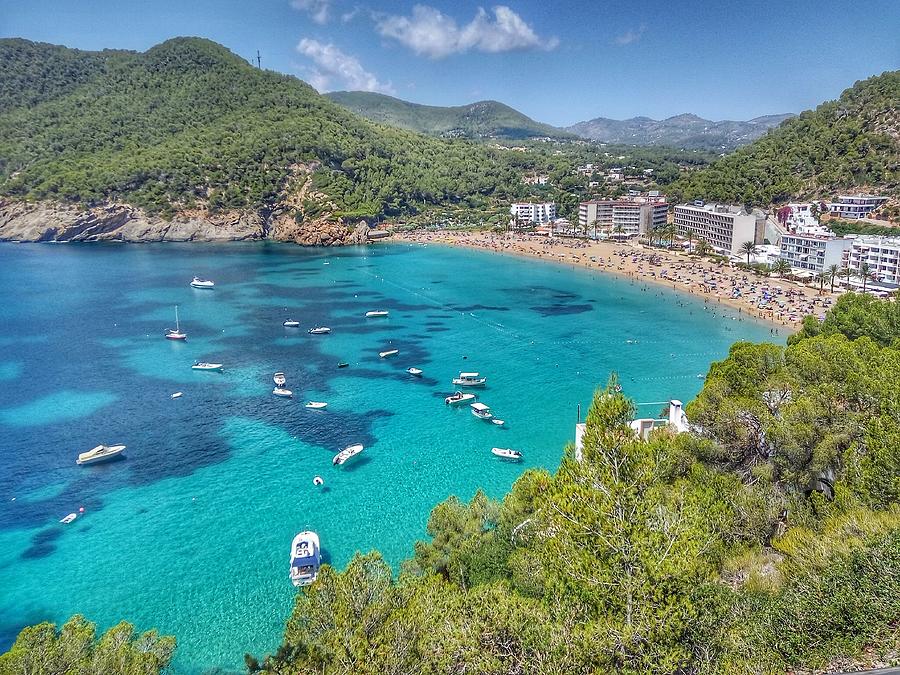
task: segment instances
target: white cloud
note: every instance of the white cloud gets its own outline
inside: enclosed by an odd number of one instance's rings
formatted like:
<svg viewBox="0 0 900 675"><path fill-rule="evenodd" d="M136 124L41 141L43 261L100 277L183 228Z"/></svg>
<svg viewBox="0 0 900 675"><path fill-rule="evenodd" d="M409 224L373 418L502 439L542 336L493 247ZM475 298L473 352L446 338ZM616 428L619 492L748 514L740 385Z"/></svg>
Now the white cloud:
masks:
<svg viewBox="0 0 900 675"><path fill-rule="evenodd" d="M542 38L517 14L507 6L499 5L492 9L493 16L480 7L470 23L461 26L451 17L428 5L414 5L411 16L388 15L376 17L376 28L382 36L396 40L418 54L437 59L453 54L474 51L493 53L529 49L553 49L559 44L556 38Z"/></svg>
<svg viewBox="0 0 900 675"><path fill-rule="evenodd" d="M638 41L642 36L646 29L646 25L641 25L637 30L631 29L616 37L614 41L616 44L623 45L631 44Z"/></svg>
<svg viewBox="0 0 900 675"><path fill-rule="evenodd" d="M325 44L313 39L303 38L297 46L297 51L311 59L316 66L308 69L307 79L312 86L319 91L327 91L335 88L335 84L347 89L389 93L395 93L391 84L380 82L375 75L365 70L357 58L345 53L332 44Z"/></svg>
<svg viewBox="0 0 900 675"><path fill-rule="evenodd" d="M331 7L331 0L291 0L291 6L296 9L308 13L313 21L319 24L325 24L329 19Z"/></svg>

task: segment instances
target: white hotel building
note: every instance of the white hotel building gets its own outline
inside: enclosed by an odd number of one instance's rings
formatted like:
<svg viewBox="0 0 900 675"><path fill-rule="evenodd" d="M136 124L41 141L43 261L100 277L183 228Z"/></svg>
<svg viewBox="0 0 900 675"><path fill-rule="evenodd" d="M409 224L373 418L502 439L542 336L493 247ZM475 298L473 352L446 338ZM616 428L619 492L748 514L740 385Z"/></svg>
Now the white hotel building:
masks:
<svg viewBox="0 0 900 675"><path fill-rule="evenodd" d="M815 273L821 273L832 265L842 266L845 254L850 248L854 241L852 237L837 237L825 234L787 233L782 235L780 246L780 257L788 262L793 270L803 270Z"/></svg>
<svg viewBox="0 0 900 675"><path fill-rule="evenodd" d="M539 225L549 223L556 220L556 207L555 202L547 202L545 203L513 203L510 208L510 213L516 222L525 222Z"/></svg>
<svg viewBox="0 0 900 675"><path fill-rule="evenodd" d="M887 197L868 195L860 193L856 195L839 195L834 202L828 203L827 206L830 214L836 217L850 219L856 219L868 217L869 213L882 204L887 201Z"/></svg>
<svg viewBox="0 0 900 675"><path fill-rule="evenodd" d="M584 232L591 233L595 227L613 232L619 232L625 236L633 236L647 233L667 223L668 204L665 196L654 195L647 197L636 196L614 200L598 200L582 202L579 207L579 224Z"/></svg>
<svg viewBox="0 0 900 675"><path fill-rule="evenodd" d="M703 240L720 254L742 256L741 245L748 241L761 245L764 239L766 216L761 212L746 213L741 207L714 203L706 203L699 200L693 204L675 205L674 210L674 223L679 236L692 237L694 241Z"/></svg>
<svg viewBox="0 0 900 675"><path fill-rule="evenodd" d="M893 284L900 284L900 237L857 236L852 240L852 244L846 257L847 264L850 269L859 272L861 265L867 263L870 271L881 281Z"/></svg>

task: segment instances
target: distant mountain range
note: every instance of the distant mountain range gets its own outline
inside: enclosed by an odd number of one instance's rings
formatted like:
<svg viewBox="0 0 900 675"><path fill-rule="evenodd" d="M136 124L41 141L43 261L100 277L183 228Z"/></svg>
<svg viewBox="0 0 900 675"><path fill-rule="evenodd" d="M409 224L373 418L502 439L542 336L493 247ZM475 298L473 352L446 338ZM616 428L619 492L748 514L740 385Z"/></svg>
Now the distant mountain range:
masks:
<svg viewBox="0 0 900 675"><path fill-rule="evenodd" d="M638 117L622 120L600 117L566 127L567 131L582 137L613 144L650 145L660 145L685 148L728 151L751 142L795 115L789 113L763 116L746 121L711 121L692 114L682 114L662 120L656 120L646 117Z"/></svg>
<svg viewBox="0 0 900 675"><path fill-rule="evenodd" d="M566 138L574 135L566 131L534 120L505 104L490 100L477 102L461 106L445 107L416 104L382 94L359 91L340 91L326 94L328 98L355 113L375 122L440 137L481 139L488 138L523 139L542 137Z"/></svg>
<svg viewBox="0 0 900 675"><path fill-rule="evenodd" d="M693 149L729 151L758 138L794 114L767 115L746 121L711 121L692 114L683 114L659 121L646 117L617 120L600 117L564 128L560 128L538 122L509 106L496 101L480 101L466 105L447 107L417 104L379 93L356 91L342 91L325 94L328 98L357 114L375 122L441 137L480 139L490 138L523 139L542 137L563 138L579 137L608 143L647 146L660 145Z"/></svg>

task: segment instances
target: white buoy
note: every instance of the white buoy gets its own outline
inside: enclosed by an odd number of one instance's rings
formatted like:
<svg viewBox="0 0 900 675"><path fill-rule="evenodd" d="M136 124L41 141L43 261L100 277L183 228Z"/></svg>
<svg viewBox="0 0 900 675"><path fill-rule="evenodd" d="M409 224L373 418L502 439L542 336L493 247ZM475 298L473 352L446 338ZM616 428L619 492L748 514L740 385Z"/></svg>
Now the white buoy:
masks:
<svg viewBox="0 0 900 675"><path fill-rule="evenodd" d="M313 484L317 486L320 486L324 484L324 481L319 475L315 476L313 480Z"/></svg>

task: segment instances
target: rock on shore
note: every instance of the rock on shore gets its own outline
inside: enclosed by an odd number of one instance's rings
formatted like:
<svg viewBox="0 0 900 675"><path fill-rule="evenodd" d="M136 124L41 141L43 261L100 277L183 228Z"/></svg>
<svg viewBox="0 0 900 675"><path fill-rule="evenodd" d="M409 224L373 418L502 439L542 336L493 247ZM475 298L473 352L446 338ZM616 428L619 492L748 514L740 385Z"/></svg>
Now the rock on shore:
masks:
<svg viewBox="0 0 900 675"><path fill-rule="evenodd" d="M368 227L362 222L354 228L338 223L321 221L298 223L286 216L273 217L268 220L253 212L210 213L198 210L183 213L170 220L148 215L140 209L126 205L112 204L87 209L45 202L29 203L0 199L0 241L47 242L80 242L103 241L141 242L236 241L270 239L310 246L329 246L366 243Z"/></svg>

